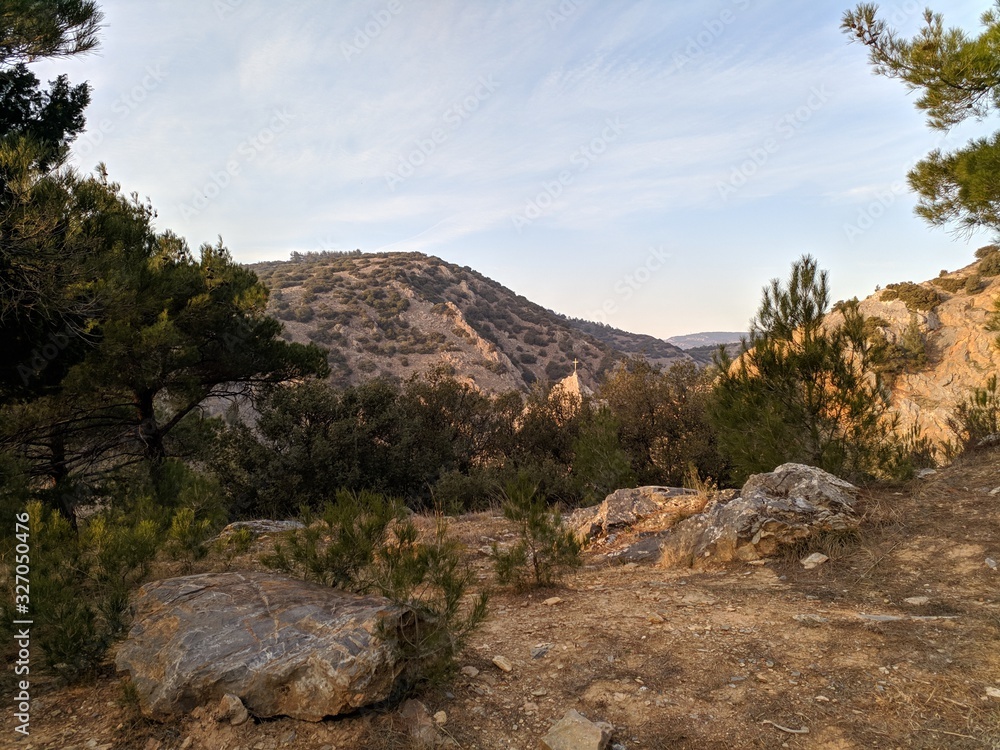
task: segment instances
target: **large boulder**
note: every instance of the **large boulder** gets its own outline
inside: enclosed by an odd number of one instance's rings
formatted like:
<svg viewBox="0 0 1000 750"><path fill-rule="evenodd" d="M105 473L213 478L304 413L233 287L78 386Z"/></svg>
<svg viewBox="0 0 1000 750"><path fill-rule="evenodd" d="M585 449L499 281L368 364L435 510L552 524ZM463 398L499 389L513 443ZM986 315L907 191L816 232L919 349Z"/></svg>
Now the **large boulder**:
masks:
<svg viewBox="0 0 1000 750"><path fill-rule="evenodd" d="M751 476L747 481L739 496L727 502L715 504L705 512L678 523L664 538L661 545L661 563L668 566L704 567L736 560L749 561L772 556L783 547L794 545L818 533L856 529L859 521L853 510L858 490L853 485L817 468L798 464L784 464L770 473Z"/></svg>
<svg viewBox="0 0 1000 750"><path fill-rule="evenodd" d="M138 692L143 714L161 720L185 714L198 705L217 704L227 693L240 698L250 712L258 717L287 716L314 722L387 699L402 669L390 645L379 639L380 625L393 631L412 625L413 614L379 597L363 597L269 573L229 572L188 576L154 582L141 587L134 601L134 624L126 641L119 647L116 658L117 669L128 672Z"/></svg>
<svg viewBox="0 0 1000 750"><path fill-rule="evenodd" d="M618 490L611 494L598 506L576 510L567 519L567 524L583 543L619 529L629 527L646 517L675 510L679 518L699 497L695 491L681 488L649 486Z"/></svg>

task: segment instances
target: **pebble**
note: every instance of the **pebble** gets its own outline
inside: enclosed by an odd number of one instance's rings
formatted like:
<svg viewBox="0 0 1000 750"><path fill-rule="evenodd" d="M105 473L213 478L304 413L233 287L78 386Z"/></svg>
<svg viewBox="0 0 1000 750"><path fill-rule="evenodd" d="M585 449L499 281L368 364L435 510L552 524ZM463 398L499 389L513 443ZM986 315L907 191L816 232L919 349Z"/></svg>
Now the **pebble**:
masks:
<svg viewBox="0 0 1000 750"><path fill-rule="evenodd" d="M559 597L552 597L545 600L544 599L543 604L547 606L553 606L558 604L564 601Z"/></svg>
<svg viewBox="0 0 1000 750"><path fill-rule="evenodd" d="M434 721L437 725L442 726L446 724L448 719L446 712L442 710L435 713L433 717Z"/></svg>
<svg viewBox="0 0 1000 750"><path fill-rule="evenodd" d="M996 560L992 558L986 558L985 563L990 569L997 570L998 564Z"/></svg>
<svg viewBox="0 0 1000 750"><path fill-rule="evenodd" d="M907 604L915 606L921 606L929 604L931 598L924 596L918 596L914 597L910 597L903 600Z"/></svg>
<svg viewBox="0 0 1000 750"><path fill-rule="evenodd" d="M461 672L463 675L469 678L476 678L479 674L479 670L475 667L470 665L462 667Z"/></svg>
<svg viewBox="0 0 1000 750"><path fill-rule="evenodd" d="M553 645L550 643L544 643L542 644L538 644L531 648L530 653L532 659L539 659L546 655Z"/></svg>
<svg viewBox="0 0 1000 750"><path fill-rule="evenodd" d="M986 687L986 695L991 698L995 699L1000 700L1000 688L992 687Z"/></svg>
<svg viewBox="0 0 1000 750"><path fill-rule="evenodd" d="M813 569L829 561L829 557L821 553L813 553L799 561L806 570Z"/></svg>
<svg viewBox="0 0 1000 750"><path fill-rule="evenodd" d="M492 663L503 672L508 673L512 672L513 666L509 660L502 656L497 656L492 659Z"/></svg>

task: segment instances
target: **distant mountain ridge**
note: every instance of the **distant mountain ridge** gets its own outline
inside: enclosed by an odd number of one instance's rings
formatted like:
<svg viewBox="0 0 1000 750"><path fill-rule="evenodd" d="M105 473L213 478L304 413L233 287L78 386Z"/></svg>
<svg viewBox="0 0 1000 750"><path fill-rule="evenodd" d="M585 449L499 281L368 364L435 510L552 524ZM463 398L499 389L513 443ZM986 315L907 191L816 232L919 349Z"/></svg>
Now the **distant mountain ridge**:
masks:
<svg viewBox="0 0 1000 750"><path fill-rule="evenodd" d="M595 388L610 368L625 355L642 354L655 364L666 366L692 359L680 349L664 341L562 316L530 301L468 267L461 267L421 253L323 253L293 254L292 260L259 263L249 266L272 291L268 311L284 322L286 339L304 342L311 341L328 348L333 382L344 386L379 375L400 379L439 366L486 391L529 390L536 381L557 381L576 371L585 386Z"/></svg>
<svg viewBox="0 0 1000 750"><path fill-rule="evenodd" d="M715 347L739 343L742 338L747 336L747 332L703 332L698 333L674 336L667 338L667 342L674 345L683 350L695 349L708 346Z"/></svg>

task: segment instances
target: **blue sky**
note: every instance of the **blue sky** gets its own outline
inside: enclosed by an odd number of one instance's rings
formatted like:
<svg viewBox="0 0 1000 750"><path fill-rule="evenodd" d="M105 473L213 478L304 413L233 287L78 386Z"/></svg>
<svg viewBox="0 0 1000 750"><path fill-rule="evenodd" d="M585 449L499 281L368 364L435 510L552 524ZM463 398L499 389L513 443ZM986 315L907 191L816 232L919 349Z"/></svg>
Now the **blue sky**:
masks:
<svg viewBox="0 0 1000 750"><path fill-rule="evenodd" d="M95 87L86 131L74 146L73 164L86 171L103 161L124 190L149 197L158 211L158 226L172 229L197 245L221 235L239 262L287 258L292 250L420 251L474 268L540 304L564 313L662 337L704 330L741 330L757 308L761 287L808 251L830 271L834 298L869 295L877 284L926 279L967 264L989 235L959 240L944 230L932 230L911 213L915 201L904 185L907 168L942 141L942 134L928 129L902 84L871 75L863 48L850 44L838 27L849 2L586 0L384 0L353 2L234 0L103 0L106 23L99 53L37 68L41 76L64 72ZM973 31L990 0L949 0L945 22ZM900 0L882 5L884 15L909 34L919 28L922 4ZM960 145L986 125L958 127L943 144Z"/></svg>

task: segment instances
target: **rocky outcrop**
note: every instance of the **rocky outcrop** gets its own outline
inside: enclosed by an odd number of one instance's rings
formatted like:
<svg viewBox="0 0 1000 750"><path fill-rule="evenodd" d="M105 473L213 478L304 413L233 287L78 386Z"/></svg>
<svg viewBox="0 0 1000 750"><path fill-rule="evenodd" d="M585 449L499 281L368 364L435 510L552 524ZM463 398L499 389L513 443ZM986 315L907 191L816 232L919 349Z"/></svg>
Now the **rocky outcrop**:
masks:
<svg viewBox="0 0 1000 750"><path fill-rule="evenodd" d="M905 329L915 320L922 334L927 362L919 367L911 367L891 379L893 406L900 415L903 429L919 424L925 436L940 444L955 439L955 434L948 423L955 406L965 400L973 388L982 387L986 378L1000 369L1000 349L996 345L996 333L986 329L987 323L1000 289L1000 276L981 276L979 288L971 283L984 268L982 260L957 271L944 274L932 281L922 282L919 286L937 293L940 300L931 310L909 308L906 302L882 290L861 301L860 310L867 317L882 324L879 329L890 344L902 343ZM841 319L839 314L832 314L828 320L835 326Z"/></svg>
<svg viewBox="0 0 1000 750"><path fill-rule="evenodd" d="M390 645L378 638L380 625L393 631L411 625L413 615L378 597L363 597L269 573L230 572L182 577L149 583L140 589L134 601L134 625L115 657L118 669L130 673L144 715L161 720L185 714L197 706L239 699L250 713L258 717L287 716L314 722L387 699L401 670Z"/></svg>
<svg viewBox="0 0 1000 750"><path fill-rule="evenodd" d="M674 521L699 511L704 507L705 498L692 490L668 487L648 486L619 490L611 494L598 506L576 510L565 521L583 543L619 529L631 526L643 519L656 514L663 514L665 518L659 528L665 528L670 525L671 517L675 515Z"/></svg>
<svg viewBox="0 0 1000 750"><path fill-rule="evenodd" d="M857 490L853 485L817 468L796 464L784 464L770 473L750 476L738 497L727 502L717 503L705 512L680 522L664 537L660 547L661 563L668 566L704 567L737 560L750 561L772 556L784 547L795 545L819 533L857 528L858 520L854 508Z"/></svg>

